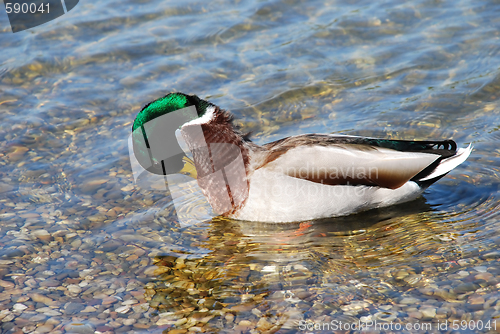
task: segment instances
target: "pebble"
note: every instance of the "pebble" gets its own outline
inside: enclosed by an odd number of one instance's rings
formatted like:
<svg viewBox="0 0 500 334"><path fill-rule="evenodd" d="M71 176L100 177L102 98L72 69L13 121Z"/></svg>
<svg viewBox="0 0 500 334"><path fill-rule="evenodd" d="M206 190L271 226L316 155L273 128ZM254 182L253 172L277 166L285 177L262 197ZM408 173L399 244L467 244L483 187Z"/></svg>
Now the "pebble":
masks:
<svg viewBox="0 0 500 334"><path fill-rule="evenodd" d="M95 312L98 310L94 307L89 305L90 306L86 306L85 309L84 309L80 312L84 313L88 313Z"/></svg>
<svg viewBox="0 0 500 334"><path fill-rule="evenodd" d="M144 274L147 276L154 276L156 271L159 268L156 266L152 266L150 267L149 267L144 270Z"/></svg>
<svg viewBox="0 0 500 334"><path fill-rule="evenodd" d="M398 313L396 312L382 311L384 312L378 312L374 314L373 318L376 320L386 322L390 322L394 321L397 317Z"/></svg>
<svg viewBox="0 0 500 334"><path fill-rule="evenodd" d="M54 304L54 300L53 300L50 298L38 293L34 293L30 296L33 301L45 304L48 306L50 306Z"/></svg>
<svg viewBox="0 0 500 334"><path fill-rule="evenodd" d="M0 317L1 321L5 323L8 322L9 322L16 318L16 315L12 314L14 313L9 313L2 317Z"/></svg>
<svg viewBox="0 0 500 334"><path fill-rule="evenodd" d="M462 283L460 284L454 288L454 292L458 294L466 293L472 291L474 291L480 288L480 286L476 284L470 283Z"/></svg>
<svg viewBox="0 0 500 334"><path fill-rule="evenodd" d="M433 319L436 315L436 313L437 309L433 307L421 307L419 310L422 315L422 319L425 320L429 320Z"/></svg>
<svg viewBox="0 0 500 334"><path fill-rule="evenodd" d="M480 273L475 275L474 278L477 279L482 279L487 281L491 279L492 277L493 279L493 274L486 272L482 272Z"/></svg>
<svg viewBox="0 0 500 334"><path fill-rule="evenodd" d="M12 282L1 280L0 281L0 287L2 287L8 289L13 289L15 286L16 285Z"/></svg>
<svg viewBox="0 0 500 334"><path fill-rule="evenodd" d="M395 277L397 280L401 280L405 278L405 277L409 275L409 273L408 272L404 270L401 270L396 273Z"/></svg>
<svg viewBox="0 0 500 334"><path fill-rule="evenodd" d="M141 304L133 306L133 311L136 313L143 313L147 312L149 308L149 304L148 303L145 303Z"/></svg>
<svg viewBox="0 0 500 334"><path fill-rule="evenodd" d="M134 261L138 259L139 258L136 254L132 254L134 255L131 255L125 258L126 261Z"/></svg>
<svg viewBox="0 0 500 334"><path fill-rule="evenodd" d="M66 287L68 291L72 294L76 295L80 293L82 290L82 289L79 285L71 284Z"/></svg>
<svg viewBox="0 0 500 334"><path fill-rule="evenodd" d="M16 303L15 305L14 303L13 310L16 311L22 311L28 308L26 305L20 303Z"/></svg>
<svg viewBox="0 0 500 334"><path fill-rule="evenodd" d="M203 328L201 327L195 326L193 326L189 328L189 332L201 333L203 332Z"/></svg>
<svg viewBox="0 0 500 334"><path fill-rule="evenodd" d="M29 320L30 322L39 323L43 321L47 318L47 316L43 314L37 314L29 318Z"/></svg>
<svg viewBox="0 0 500 334"><path fill-rule="evenodd" d="M167 334L182 334L187 333L187 330L185 329L172 329L168 331Z"/></svg>
<svg viewBox="0 0 500 334"><path fill-rule="evenodd" d="M262 312L257 308L253 308L255 309L252 309L251 313L252 311L252 315L253 314L259 318L262 316Z"/></svg>
<svg viewBox="0 0 500 334"><path fill-rule="evenodd" d="M347 305L341 306L341 309L345 311L363 310L365 308L370 306L370 303L361 301L355 301Z"/></svg>
<svg viewBox="0 0 500 334"><path fill-rule="evenodd" d="M273 327L273 324L269 322L266 318L260 318L256 326L258 330L265 332L269 330Z"/></svg>
<svg viewBox="0 0 500 334"><path fill-rule="evenodd" d="M73 248L78 249L82 244L82 240L78 238L74 240L70 243Z"/></svg>
<svg viewBox="0 0 500 334"><path fill-rule="evenodd" d="M491 251L493 252L489 252L483 255L482 256L483 259L496 259L500 258L500 251Z"/></svg>
<svg viewBox="0 0 500 334"><path fill-rule="evenodd" d="M32 333L53 333L53 329L54 327L50 325L39 325L41 326L37 326L35 331Z"/></svg>
<svg viewBox="0 0 500 334"><path fill-rule="evenodd" d="M14 185L13 187L12 185L0 182L0 193L3 193L11 191L14 189Z"/></svg>
<svg viewBox="0 0 500 334"><path fill-rule="evenodd" d="M105 305L109 305L115 303L119 301L116 297L112 296L114 297L107 297L107 296L102 299L102 304Z"/></svg>
<svg viewBox="0 0 500 334"><path fill-rule="evenodd" d="M108 182L108 179L104 179L100 178L99 179L89 180L85 181L81 186L80 189L85 193L93 193L105 183Z"/></svg>
<svg viewBox="0 0 500 334"><path fill-rule="evenodd" d="M174 323L170 320L165 318L159 318L159 320L157 320L156 324L157 326L161 326L173 324Z"/></svg>
<svg viewBox="0 0 500 334"><path fill-rule="evenodd" d="M50 309L50 310L45 311L42 313L48 316L57 316L62 315L62 313L54 309Z"/></svg>
<svg viewBox="0 0 500 334"><path fill-rule="evenodd" d="M85 308L84 304L80 303L70 302L65 307L65 313L69 315L73 315L78 313L85 309Z"/></svg>
<svg viewBox="0 0 500 334"><path fill-rule="evenodd" d="M109 240L101 245L100 247L98 248L104 252L111 252L115 250L122 245L122 243L116 240Z"/></svg>
<svg viewBox="0 0 500 334"><path fill-rule="evenodd" d="M418 311L411 311L413 312L408 312L408 315L413 318L418 319L422 319L423 315L422 312Z"/></svg>
<svg viewBox="0 0 500 334"><path fill-rule="evenodd" d="M65 326L65 330L67 333L84 334L93 334L95 333L95 329L92 325L88 324L78 323L72 323Z"/></svg>
<svg viewBox="0 0 500 334"><path fill-rule="evenodd" d="M114 310L117 312L123 314L127 313L130 309L130 307L128 306L121 306L123 307L119 307Z"/></svg>
<svg viewBox="0 0 500 334"><path fill-rule="evenodd" d="M250 321L246 320L241 320L238 324L238 325L248 327L252 326L252 323Z"/></svg>
<svg viewBox="0 0 500 334"><path fill-rule="evenodd" d="M244 312L251 311L252 307L253 309L255 305L254 303L248 303L246 304L238 304L232 307L231 306L231 311L239 313L240 312Z"/></svg>
<svg viewBox="0 0 500 334"><path fill-rule="evenodd" d="M442 318L445 318L451 315L452 313L452 309L448 307L441 307L437 309L437 315L441 315L445 316Z"/></svg>
<svg viewBox="0 0 500 334"><path fill-rule="evenodd" d="M122 301L122 305L132 305L137 303L138 301L134 299L130 299L128 300L127 300L123 302Z"/></svg>
<svg viewBox="0 0 500 334"><path fill-rule="evenodd" d="M174 325L177 326L181 326L187 323L188 321L188 319L186 318L182 318L174 322Z"/></svg>
<svg viewBox="0 0 500 334"><path fill-rule="evenodd" d="M402 304L416 304L420 302L420 300L416 298L410 297L405 297L401 299L399 303Z"/></svg>
<svg viewBox="0 0 500 334"><path fill-rule="evenodd" d="M477 296L471 295L468 299L468 306L476 310L481 309L483 309L483 306L485 302L485 300L483 296Z"/></svg>
<svg viewBox="0 0 500 334"><path fill-rule="evenodd" d="M40 281L40 286L45 287L56 287L60 285L61 283L58 281L54 279L47 279L41 282Z"/></svg>
<svg viewBox="0 0 500 334"><path fill-rule="evenodd" d="M42 229L38 230L35 230L33 233L34 236L39 239L43 241L49 241L53 239L51 235L46 230Z"/></svg>
<svg viewBox="0 0 500 334"><path fill-rule="evenodd" d="M227 313L225 317L226 321L230 323L233 322L234 318L234 315L231 313Z"/></svg>

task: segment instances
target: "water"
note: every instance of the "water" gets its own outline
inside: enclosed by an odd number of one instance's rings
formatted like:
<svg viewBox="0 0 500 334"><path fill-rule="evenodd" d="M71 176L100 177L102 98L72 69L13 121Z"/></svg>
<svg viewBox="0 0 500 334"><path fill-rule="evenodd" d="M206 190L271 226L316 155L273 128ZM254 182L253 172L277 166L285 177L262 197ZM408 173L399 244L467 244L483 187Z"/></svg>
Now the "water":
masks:
<svg viewBox="0 0 500 334"><path fill-rule="evenodd" d="M5 13L0 15L0 218L0 317L2 332L159 333L176 329L211 332L331 332L336 324L373 324L372 332L500 332L499 197L500 149L499 67L500 2L496 1L355 1L351 3L312 1L177 2L175 1L81 1L70 13L42 26L12 35ZM207 206L185 200L186 210L204 217L185 226L176 221L170 195L134 187L126 143L135 114L148 102L171 91L196 94L232 111L244 131L252 131L254 141L260 144L291 135L310 132L361 135L403 139L454 139L462 147L471 142L475 148L469 159L411 203L341 218L289 224L268 224L211 218Z"/></svg>

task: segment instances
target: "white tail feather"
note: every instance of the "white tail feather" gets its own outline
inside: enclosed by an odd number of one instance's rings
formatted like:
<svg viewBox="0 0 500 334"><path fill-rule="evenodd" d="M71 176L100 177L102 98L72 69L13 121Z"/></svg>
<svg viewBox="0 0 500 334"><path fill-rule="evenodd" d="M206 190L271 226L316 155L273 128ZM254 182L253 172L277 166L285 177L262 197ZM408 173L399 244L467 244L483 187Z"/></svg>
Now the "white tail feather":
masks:
<svg viewBox="0 0 500 334"><path fill-rule="evenodd" d="M465 161L469 156L473 148L470 143L467 148L462 148L458 149L456 154L453 156L442 160L433 172L424 178L417 181L424 181L432 179L447 173Z"/></svg>

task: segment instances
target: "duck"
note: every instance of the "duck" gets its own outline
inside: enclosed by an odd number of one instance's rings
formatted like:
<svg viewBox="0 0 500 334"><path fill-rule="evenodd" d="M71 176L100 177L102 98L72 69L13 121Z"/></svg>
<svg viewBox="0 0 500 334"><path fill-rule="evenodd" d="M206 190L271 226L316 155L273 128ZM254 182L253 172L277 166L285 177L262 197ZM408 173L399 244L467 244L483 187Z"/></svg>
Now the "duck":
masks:
<svg viewBox="0 0 500 334"><path fill-rule="evenodd" d="M157 175L183 174L194 178L216 215L238 220L278 223L303 221L347 215L415 200L430 186L466 160L472 151L472 146L458 148L454 140L399 140L335 134L303 134L288 137L262 145L257 145L233 123L233 115L214 104L195 95L173 92L148 103L137 115L132 126L132 133L129 140L132 144L131 154L145 172Z"/></svg>

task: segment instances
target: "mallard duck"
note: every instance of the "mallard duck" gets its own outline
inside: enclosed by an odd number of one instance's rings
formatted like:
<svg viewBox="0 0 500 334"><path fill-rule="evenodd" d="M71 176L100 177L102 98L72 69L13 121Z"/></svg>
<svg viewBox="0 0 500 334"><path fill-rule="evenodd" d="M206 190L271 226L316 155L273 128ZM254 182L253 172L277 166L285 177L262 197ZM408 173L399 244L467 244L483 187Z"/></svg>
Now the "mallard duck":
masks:
<svg viewBox="0 0 500 334"><path fill-rule="evenodd" d="M132 127L133 154L141 166L150 173L165 175L176 173L188 174L197 179L197 183L216 214L240 220L272 222L292 222L346 215L374 208L378 208L414 200L428 187L467 159L472 150L471 146L457 149L457 144L453 140L431 141L416 141L381 139L346 135L320 134L305 134L288 137L261 146L254 143L233 124L231 114L215 105L196 96L179 93L171 93L148 104L138 113Z"/></svg>

